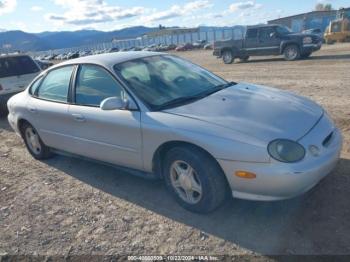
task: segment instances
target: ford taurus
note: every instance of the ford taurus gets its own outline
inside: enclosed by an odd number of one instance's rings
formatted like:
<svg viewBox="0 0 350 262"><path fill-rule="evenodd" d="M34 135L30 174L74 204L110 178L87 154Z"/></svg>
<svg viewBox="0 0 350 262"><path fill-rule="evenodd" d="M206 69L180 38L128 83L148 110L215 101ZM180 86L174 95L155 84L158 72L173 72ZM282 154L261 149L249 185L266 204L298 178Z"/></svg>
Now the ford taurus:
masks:
<svg viewBox="0 0 350 262"><path fill-rule="evenodd" d="M36 77L25 91L14 96L8 102L9 114L8 119L13 129L22 137L29 152L36 159L47 159L57 152L65 152L125 168L132 173L151 178L163 178L170 192L183 207L195 212L209 212L220 206L228 196L244 199L270 201L290 198L306 192L332 171L338 161L342 144L341 134L325 111L318 105L310 100L285 91L252 84L229 82L198 66L172 55L148 52L124 52L79 58L53 66Z"/></svg>

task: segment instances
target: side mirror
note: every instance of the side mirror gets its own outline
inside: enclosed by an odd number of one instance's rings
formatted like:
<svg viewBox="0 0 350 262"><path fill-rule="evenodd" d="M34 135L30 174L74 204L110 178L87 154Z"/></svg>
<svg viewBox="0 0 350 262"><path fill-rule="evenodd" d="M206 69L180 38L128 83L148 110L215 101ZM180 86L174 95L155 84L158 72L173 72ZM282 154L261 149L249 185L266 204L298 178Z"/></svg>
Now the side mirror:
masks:
<svg viewBox="0 0 350 262"><path fill-rule="evenodd" d="M122 100L121 98L117 97L110 97L103 100L100 105L101 110L108 111L112 110L125 109L127 108L129 103L128 100Z"/></svg>
<svg viewBox="0 0 350 262"><path fill-rule="evenodd" d="M274 38L277 37L277 33L276 32L272 32L271 34L270 32L270 38Z"/></svg>

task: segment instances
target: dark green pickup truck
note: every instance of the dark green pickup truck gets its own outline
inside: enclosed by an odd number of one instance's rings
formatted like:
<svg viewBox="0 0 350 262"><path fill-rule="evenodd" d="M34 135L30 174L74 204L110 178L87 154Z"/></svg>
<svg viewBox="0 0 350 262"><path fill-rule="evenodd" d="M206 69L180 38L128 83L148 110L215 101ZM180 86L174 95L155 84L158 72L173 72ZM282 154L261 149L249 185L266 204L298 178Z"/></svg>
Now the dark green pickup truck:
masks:
<svg viewBox="0 0 350 262"><path fill-rule="evenodd" d="M311 34L293 33L286 27L278 25L260 25L256 26L248 26L243 38L244 39L236 40L231 39L220 41L214 41L214 50L213 55L223 59L225 64L231 64L237 58L243 61L247 61L250 56L284 55L285 60L291 61L296 59L309 57L311 53L320 49L322 44L322 40L317 34Z"/></svg>

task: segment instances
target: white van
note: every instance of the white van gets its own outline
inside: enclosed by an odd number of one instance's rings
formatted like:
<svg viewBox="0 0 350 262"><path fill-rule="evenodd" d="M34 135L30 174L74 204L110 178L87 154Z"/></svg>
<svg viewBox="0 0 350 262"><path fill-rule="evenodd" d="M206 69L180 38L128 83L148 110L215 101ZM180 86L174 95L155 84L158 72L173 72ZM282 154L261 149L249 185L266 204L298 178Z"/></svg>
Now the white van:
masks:
<svg viewBox="0 0 350 262"><path fill-rule="evenodd" d="M41 69L33 60L30 56L21 54L14 55L8 55L0 56L0 111L6 111L7 107L6 104L8 99L13 95L24 90L29 83L40 73Z"/></svg>

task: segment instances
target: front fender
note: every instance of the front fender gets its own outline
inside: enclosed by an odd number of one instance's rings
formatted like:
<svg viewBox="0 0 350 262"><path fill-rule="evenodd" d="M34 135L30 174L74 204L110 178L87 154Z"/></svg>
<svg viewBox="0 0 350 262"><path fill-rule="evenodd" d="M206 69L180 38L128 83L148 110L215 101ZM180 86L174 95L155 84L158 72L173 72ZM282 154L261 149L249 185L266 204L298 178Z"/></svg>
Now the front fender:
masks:
<svg viewBox="0 0 350 262"><path fill-rule="evenodd" d="M283 54L285 47L289 45L297 45L300 49L301 45L300 42L294 39L292 40L285 40L281 42L280 47L280 54Z"/></svg>
<svg viewBox="0 0 350 262"><path fill-rule="evenodd" d="M222 127L198 120L159 112L148 112L141 115L142 123L142 130L143 148L142 152L144 161L144 167L145 171L152 172L152 163L153 157L158 148L164 144L172 141L183 142L193 144L203 149L209 153L215 158L225 160L249 162L255 162L266 163L271 161L267 151L265 143L255 138L244 135Z"/></svg>

